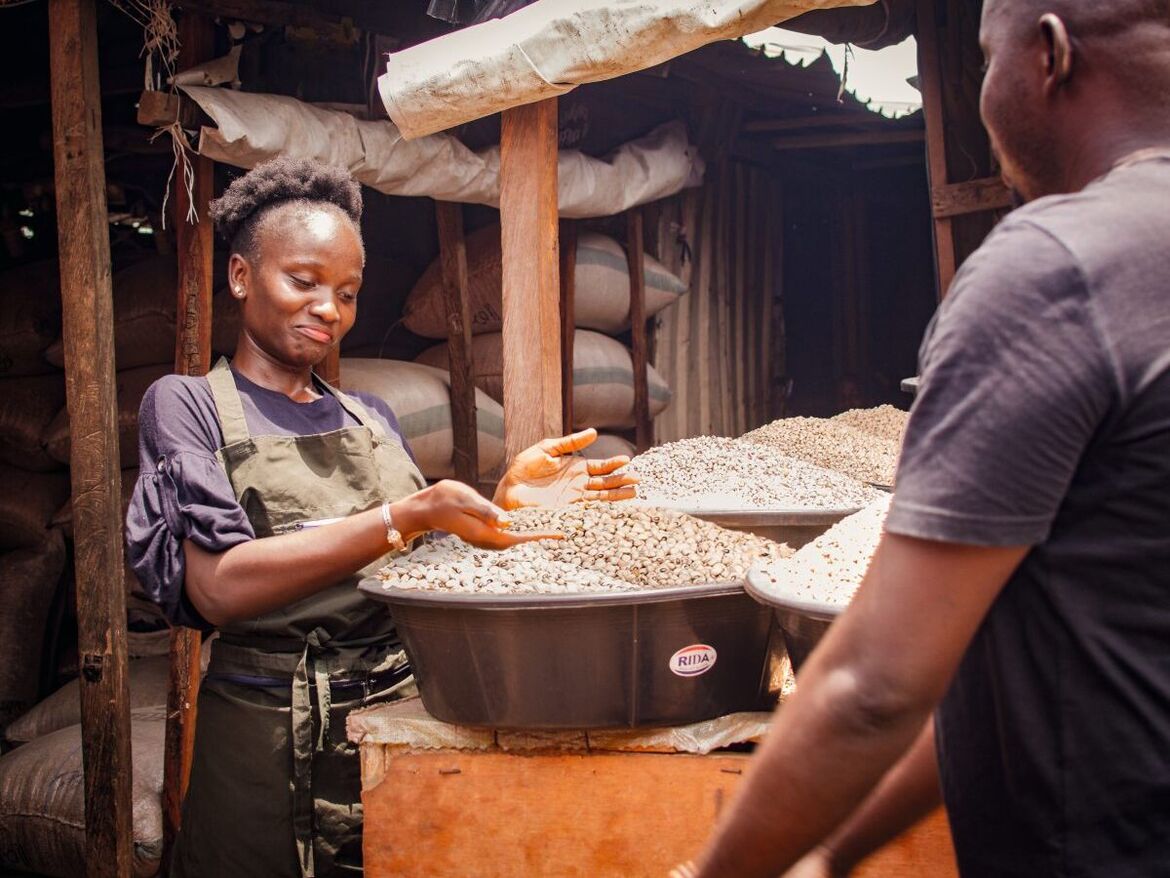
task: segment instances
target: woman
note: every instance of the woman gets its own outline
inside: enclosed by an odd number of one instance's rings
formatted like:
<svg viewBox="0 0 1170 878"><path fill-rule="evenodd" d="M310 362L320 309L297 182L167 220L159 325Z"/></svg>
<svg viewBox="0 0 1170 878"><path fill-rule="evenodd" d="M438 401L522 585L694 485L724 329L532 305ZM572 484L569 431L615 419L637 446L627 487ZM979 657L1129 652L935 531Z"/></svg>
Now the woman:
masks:
<svg viewBox="0 0 1170 878"><path fill-rule="evenodd" d="M230 245L229 287L242 306L242 326L233 363L221 363L205 378L166 376L149 389L141 407L141 471L128 516L128 558L147 590L176 622L221 632L199 698L194 763L171 874L182 876L276 876L361 874L359 760L345 736L345 715L360 705L401 694L413 681L386 609L361 597L354 584L427 531L447 531L481 547L503 548L554 534L510 534L505 510L452 480L426 487L387 405L374 397L342 394L317 379L311 371L353 326L365 255L360 234L361 190L342 169L278 158L237 179L212 207L212 217ZM567 455L593 440L591 431L529 448L510 468L495 498L503 506L533 505L543 500L620 499L633 495L633 478L615 474L625 458L590 464Z"/></svg>

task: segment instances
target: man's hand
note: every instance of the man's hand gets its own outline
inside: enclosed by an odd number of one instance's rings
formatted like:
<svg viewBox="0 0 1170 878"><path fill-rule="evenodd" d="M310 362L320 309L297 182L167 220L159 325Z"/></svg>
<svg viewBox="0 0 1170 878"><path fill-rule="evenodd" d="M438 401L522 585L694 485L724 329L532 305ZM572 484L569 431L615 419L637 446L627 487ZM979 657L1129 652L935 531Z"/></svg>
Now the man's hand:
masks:
<svg viewBox="0 0 1170 878"><path fill-rule="evenodd" d="M636 496L637 477L629 473L619 474L615 472L630 463L627 456L619 456L603 460L587 460L574 454L589 446L598 437L595 429L589 429L564 437L547 439L523 451L514 459L497 488L494 502L505 510L526 507L557 507L583 501L616 501L632 499Z"/></svg>

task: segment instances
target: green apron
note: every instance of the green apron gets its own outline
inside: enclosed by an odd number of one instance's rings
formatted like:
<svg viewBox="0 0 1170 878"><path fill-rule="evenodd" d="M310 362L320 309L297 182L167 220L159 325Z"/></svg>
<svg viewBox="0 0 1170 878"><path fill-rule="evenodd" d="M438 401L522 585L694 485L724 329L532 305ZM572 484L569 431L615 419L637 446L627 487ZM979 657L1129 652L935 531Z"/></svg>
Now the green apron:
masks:
<svg viewBox="0 0 1170 878"><path fill-rule="evenodd" d="M199 697L192 773L170 875L186 878L232 878L236 876L324 876L361 874L360 768L356 750L346 739L345 717L351 710L374 701L402 697L414 684L386 609L362 597L355 584L387 561L383 558L320 593L254 620L222 626ZM370 509L420 490L426 482L402 447L357 401L319 382L361 425L310 436L250 436L231 370L222 359L208 376L225 442L217 455L259 539Z"/></svg>

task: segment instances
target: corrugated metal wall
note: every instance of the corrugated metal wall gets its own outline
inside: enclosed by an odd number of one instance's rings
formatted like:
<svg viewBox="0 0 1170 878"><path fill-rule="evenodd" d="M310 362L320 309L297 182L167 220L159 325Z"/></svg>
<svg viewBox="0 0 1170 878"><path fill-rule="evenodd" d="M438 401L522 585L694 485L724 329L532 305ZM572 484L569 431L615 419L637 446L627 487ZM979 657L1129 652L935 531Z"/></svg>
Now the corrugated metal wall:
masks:
<svg viewBox="0 0 1170 878"><path fill-rule="evenodd" d="M661 203L657 226L657 251L662 262L688 283L690 291L658 316L651 361L673 390L673 403L655 422L655 441L661 443L698 435L739 435L772 420L782 389L778 385L785 373L782 298L782 236L780 187L765 170L724 159L708 169L704 184Z"/></svg>

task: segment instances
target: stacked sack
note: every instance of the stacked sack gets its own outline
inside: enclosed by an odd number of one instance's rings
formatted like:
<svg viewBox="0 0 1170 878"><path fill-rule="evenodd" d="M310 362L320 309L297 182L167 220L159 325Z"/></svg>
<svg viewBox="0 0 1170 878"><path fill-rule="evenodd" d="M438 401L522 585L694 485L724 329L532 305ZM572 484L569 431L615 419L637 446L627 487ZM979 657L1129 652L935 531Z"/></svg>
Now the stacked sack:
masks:
<svg viewBox="0 0 1170 878"><path fill-rule="evenodd" d="M610 237L585 231L578 238L575 279L574 396L574 428L591 427L621 431L634 427L633 370L631 353L625 345L611 337L629 330L630 289L627 258L623 247ZM502 262L499 226L490 226L469 235L466 242L473 338L472 351L477 385L493 399L502 403ZM403 323L407 329L423 337L442 339L447 336L440 262L436 260L424 273L405 302ZM684 284L648 254L644 257L645 309L648 318L676 301L687 290ZM658 415L670 403L671 391L653 367L648 367L651 415ZM448 367L446 343L425 350L416 361L444 369ZM623 439L606 439L608 449L627 454L631 448Z"/></svg>
<svg viewBox="0 0 1170 878"><path fill-rule="evenodd" d="M51 610L62 582L66 561L65 541L49 526L55 511L69 497L70 485L67 469L44 450L42 434L65 403L64 375L44 359L44 351L60 336L61 314L57 263L53 260L29 264L0 274L0 475L5 489L0 494L0 678L0 731L34 704L39 693L43 653Z"/></svg>

